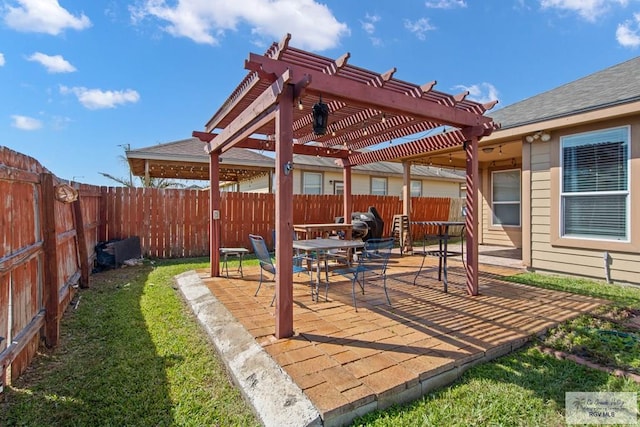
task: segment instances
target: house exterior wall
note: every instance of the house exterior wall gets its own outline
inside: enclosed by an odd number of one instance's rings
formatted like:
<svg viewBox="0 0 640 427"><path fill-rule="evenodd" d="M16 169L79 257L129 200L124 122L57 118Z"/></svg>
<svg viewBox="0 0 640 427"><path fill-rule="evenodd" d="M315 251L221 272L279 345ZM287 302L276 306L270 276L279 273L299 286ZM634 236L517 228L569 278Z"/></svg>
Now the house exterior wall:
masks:
<svg viewBox="0 0 640 427"><path fill-rule="evenodd" d="M552 131L552 140L546 143L538 142L524 145L523 150L530 149L531 168L530 197L530 241L530 268L534 270L568 274L600 279L605 279L605 251L610 256L610 277L613 282L640 284L640 190L637 185L640 180L640 114L630 117ZM560 236L560 181L561 177L560 156L560 137L569 135L603 129L613 128L619 126L630 126L630 143L631 147L629 173L630 177L630 199L629 204L630 242L621 242L591 239L571 239Z"/></svg>
<svg viewBox="0 0 640 427"><path fill-rule="evenodd" d="M387 179L387 195L401 196L402 192L403 181L402 177L364 174L354 172L352 175L352 195L367 195L371 193L371 177L379 177ZM456 198L460 197L460 182L434 179L420 179L422 182L422 197L447 197ZM343 176L341 172L327 171L304 170L300 168L294 171L294 194L303 194L303 172L322 173L322 188L323 194L333 194L335 181L343 181ZM413 180L418 180L418 177L412 177Z"/></svg>
<svg viewBox="0 0 640 427"><path fill-rule="evenodd" d="M422 183L422 197L444 197L457 198L461 197L461 183L453 181L444 181L428 179L421 179ZM398 194L401 194L402 188L402 181L400 178L399 180ZM412 180L417 180L416 178L412 178Z"/></svg>
<svg viewBox="0 0 640 427"><path fill-rule="evenodd" d="M244 192L267 193L269 190L269 175L266 174L259 177L249 180L240 182L240 187L239 191Z"/></svg>

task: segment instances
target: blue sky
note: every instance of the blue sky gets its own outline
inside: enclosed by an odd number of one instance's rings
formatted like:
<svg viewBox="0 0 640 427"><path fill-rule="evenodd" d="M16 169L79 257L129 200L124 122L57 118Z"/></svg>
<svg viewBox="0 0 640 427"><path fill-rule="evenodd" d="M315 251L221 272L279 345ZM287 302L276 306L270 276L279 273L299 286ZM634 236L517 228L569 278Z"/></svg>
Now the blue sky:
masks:
<svg viewBox="0 0 640 427"><path fill-rule="evenodd" d="M499 99L498 109L637 56L640 49L640 0L478 0L378 1L332 0L323 2L310 0L140 0L134 1L0 0L0 144L35 158L60 178L100 185L114 185L98 172L125 177L129 170L120 158L124 146L140 148L190 137L193 130L203 130L204 125L245 75L244 62L250 52L262 54L270 44L291 32L291 45L334 58L350 51L350 64L383 73L396 66L396 78L418 84L437 80L436 90L456 94L469 89L471 99L484 102Z"/></svg>

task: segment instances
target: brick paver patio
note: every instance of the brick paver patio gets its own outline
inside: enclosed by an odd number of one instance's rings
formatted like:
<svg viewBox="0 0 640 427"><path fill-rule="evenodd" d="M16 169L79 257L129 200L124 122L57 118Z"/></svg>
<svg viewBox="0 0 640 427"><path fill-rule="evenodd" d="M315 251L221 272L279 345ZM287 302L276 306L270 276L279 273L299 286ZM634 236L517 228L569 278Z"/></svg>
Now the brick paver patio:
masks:
<svg viewBox="0 0 640 427"><path fill-rule="evenodd" d="M463 264L450 259L449 293L444 293L442 284L437 281L436 260L427 260L428 269L413 283L421 257L393 255L387 284L393 307L387 304L382 287L374 281L369 282L365 295L357 294L358 312L352 307L351 282L341 276L331 276L327 302L322 289L319 302L312 301L307 276L296 276L294 286L294 337L277 340L273 335L275 328L274 307L269 306L273 295L274 283L263 284L258 297L253 297L259 276L258 267L244 267L244 278L209 278L207 270L198 273L214 295L291 377L318 410L325 425L340 425L368 411L415 399L433 389L450 383L471 366L508 353L526 343L533 335L542 333L552 326L602 305L603 300L505 282L501 278L521 271L507 267L480 265L480 295L473 297L466 295Z"/></svg>

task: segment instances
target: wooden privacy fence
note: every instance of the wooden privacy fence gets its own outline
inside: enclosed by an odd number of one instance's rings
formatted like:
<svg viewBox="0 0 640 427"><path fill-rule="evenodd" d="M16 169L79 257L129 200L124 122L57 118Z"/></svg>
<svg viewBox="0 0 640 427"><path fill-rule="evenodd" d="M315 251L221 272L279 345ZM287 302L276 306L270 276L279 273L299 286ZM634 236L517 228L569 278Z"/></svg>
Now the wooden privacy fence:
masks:
<svg viewBox="0 0 640 427"><path fill-rule="evenodd" d="M139 235L143 256L154 258L172 258L205 256L209 255L209 191L142 188L110 188L102 187L101 192L102 221L105 225L102 240L119 239ZM275 195L270 193L249 193L223 192L221 196L221 247L249 247L248 235L252 233L264 236L269 246L273 246L272 233L275 227ZM336 217L343 216L343 197L332 195L293 195L293 223L321 223L334 222ZM458 219L462 208L460 199L416 197L411 200L411 219L416 220L437 220ZM370 206L374 206L384 221L383 235L390 235L393 216L402 212L402 201L396 196L353 195L353 212L367 211Z"/></svg>
<svg viewBox="0 0 640 427"><path fill-rule="evenodd" d="M42 329L45 342L48 346L55 346L58 341L60 316L72 298L77 286L88 286L90 270L97 234L100 192L92 192L91 186L78 185L83 198L71 201L78 192L52 175L34 159L0 146L0 253L0 356L0 388L22 373L36 353Z"/></svg>
<svg viewBox="0 0 640 427"><path fill-rule="evenodd" d="M250 233L262 235L270 247L274 246L272 233L275 227L275 199L273 194L238 193L223 193L221 200L221 247L235 247L242 246L249 247L248 237ZM293 223L333 223L336 217L343 216L343 197L332 195L293 195ZM411 199L411 218L416 221L435 220L460 219L462 199L416 197ZM375 207L384 222L383 235L391 235L391 231L393 216L402 213L402 200L396 196L354 195L352 201L353 212L367 212L370 206ZM412 234L419 232L412 230ZM420 236L414 235L414 239Z"/></svg>
<svg viewBox="0 0 640 427"><path fill-rule="evenodd" d="M96 257L96 245L101 242L139 236L143 256L157 258L205 256L209 254L209 192L198 190L100 187L77 183L67 184L47 171L37 160L0 146L0 273L0 394L4 385L19 376L31 361L42 337L49 347L58 343L60 317L73 297L77 287L87 287ZM248 247L248 233L262 234L272 246L272 231L275 227L275 200L273 194L251 193L222 193L221 198L221 247ZM294 223L320 223L335 222L335 217L343 216L343 197L328 195L295 195L293 199ZM411 218L415 220L435 220L460 219L462 202L456 199L440 198L412 198ZM357 195L353 199L353 212L364 212L373 205L384 220L384 235L391 235L392 217L402 212L402 202L398 197Z"/></svg>

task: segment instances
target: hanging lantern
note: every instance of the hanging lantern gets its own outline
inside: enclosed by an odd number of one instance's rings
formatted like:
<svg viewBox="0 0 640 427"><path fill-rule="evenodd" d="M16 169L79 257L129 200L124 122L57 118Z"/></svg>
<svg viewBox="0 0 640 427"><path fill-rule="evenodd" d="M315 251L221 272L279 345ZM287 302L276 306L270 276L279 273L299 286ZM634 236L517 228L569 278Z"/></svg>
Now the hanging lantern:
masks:
<svg viewBox="0 0 640 427"><path fill-rule="evenodd" d="M323 135L326 133L328 124L329 109L328 105L322 102L322 98L321 95L319 101L313 105L312 109L313 123L313 128L314 134L319 135Z"/></svg>

